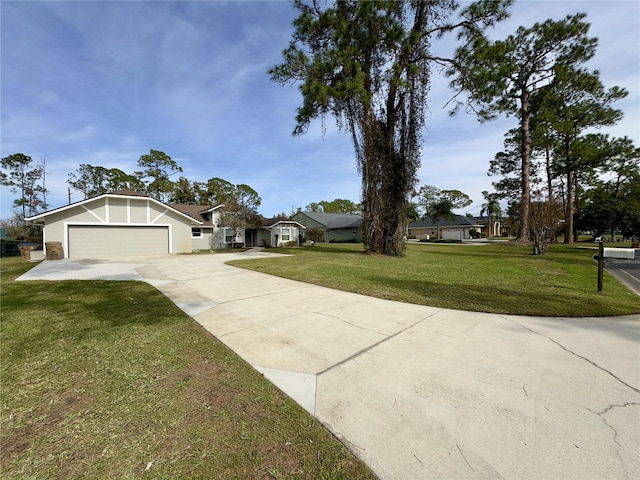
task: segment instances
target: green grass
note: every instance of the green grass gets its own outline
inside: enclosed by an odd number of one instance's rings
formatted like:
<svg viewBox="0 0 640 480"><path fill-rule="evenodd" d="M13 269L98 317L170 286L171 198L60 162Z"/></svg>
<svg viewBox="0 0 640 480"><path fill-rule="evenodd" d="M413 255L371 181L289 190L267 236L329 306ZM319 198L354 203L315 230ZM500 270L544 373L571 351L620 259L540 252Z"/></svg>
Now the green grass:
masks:
<svg viewBox="0 0 640 480"><path fill-rule="evenodd" d="M37 479L97 478L104 479L152 478L157 479L239 479L256 478L337 479L374 478L370 471L314 419L232 352L196 324L154 288L142 282L74 281L54 282L13 282L16 277L34 265L17 259L1 259L0 392L0 455L2 478Z"/></svg>
<svg viewBox="0 0 640 480"><path fill-rule="evenodd" d="M597 266L591 257L597 250L578 246L553 245L545 255L533 256L531 247L502 244L481 245L409 244L405 256L401 258L365 255L362 245L332 244L309 248L273 249L279 253L290 253L290 257L230 261L236 266L337 289L393 300L431 306L472 311L543 316L608 316L640 313L640 298L605 272L604 291L597 294Z"/></svg>

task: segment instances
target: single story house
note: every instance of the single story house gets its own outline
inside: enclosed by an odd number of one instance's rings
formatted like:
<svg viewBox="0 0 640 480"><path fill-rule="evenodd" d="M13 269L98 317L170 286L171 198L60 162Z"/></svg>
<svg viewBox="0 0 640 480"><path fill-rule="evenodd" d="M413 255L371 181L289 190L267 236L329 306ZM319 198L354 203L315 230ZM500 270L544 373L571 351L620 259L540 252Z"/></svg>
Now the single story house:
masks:
<svg viewBox="0 0 640 480"><path fill-rule="evenodd" d="M253 247L262 246L269 247L273 246L277 247L291 245L301 245L304 237L304 231L307 229L301 224L285 217L277 217L269 219L264 219L262 227L254 229L247 229L244 234L247 247Z"/></svg>
<svg viewBox="0 0 640 480"><path fill-rule="evenodd" d="M260 229L242 231L233 239L233 230L220 224L220 215L224 205L213 206L166 204L132 190L107 193L26 218L29 222L43 226L43 240L45 245L55 243L61 250L61 258L87 258L142 255L189 253L194 251L223 248L231 244L244 244L248 246L260 246L263 238L267 239L271 245L281 245L288 242L287 237L296 241L304 227L296 222L286 222L281 219Z"/></svg>
<svg viewBox="0 0 640 480"><path fill-rule="evenodd" d="M329 241L340 242L350 242L363 243L362 232L360 228L363 220L361 217L354 215L349 215L351 216L337 218L330 221L329 222L326 229Z"/></svg>
<svg viewBox="0 0 640 480"><path fill-rule="evenodd" d="M360 227L363 220L360 215L346 214L338 214L318 212L305 212L299 211L290 218L302 225L307 229L318 229L324 231L324 241L348 242L353 241L358 242L362 242L362 235Z"/></svg>
<svg viewBox="0 0 640 480"><path fill-rule="evenodd" d="M482 225L465 216L455 214L452 218L441 218L437 225L430 218L424 218L408 225L408 233L418 239L431 239L460 240L471 239L470 230L473 229L481 233L482 229Z"/></svg>

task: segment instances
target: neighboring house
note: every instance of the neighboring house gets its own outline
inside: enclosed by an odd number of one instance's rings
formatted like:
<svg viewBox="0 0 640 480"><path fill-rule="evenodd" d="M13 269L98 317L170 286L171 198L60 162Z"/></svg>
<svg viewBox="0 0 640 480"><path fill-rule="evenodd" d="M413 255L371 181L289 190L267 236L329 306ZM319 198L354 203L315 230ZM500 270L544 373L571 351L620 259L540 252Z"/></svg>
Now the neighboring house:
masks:
<svg viewBox="0 0 640 480"><path fill-rule="evenodd" d="M439 238L447 240L459 240L472 239L469 232L472 228L480 233L483 227L472 219L465 216L455 215L451 218L443 218L438 222L439 228L430 218L424 218L409 225L409 235L413 235L417 239L437 239L439 229Z"/></svg>
<svg viewBox="0 0 640 480"><path fill-rule="evenodd" d="M306 227L296 221L283 217L277 217L269 219L264 219L263 224L261 228L249 229L245 232L246 246L252 247L263 246L272 246L277 247L285 245L300 245L305 237L304 231Z"/></svg>
<svg viewBox="0 0 640 480"><path fill-rule="evenodd" d="M324 240L327 242L331 241L350 242L348 241L362 242L362 235L359 227L363 220L360 215L338 214L315 212L305 212L299 211L290 218L309 229L320 229L324 231Z"/></svg>
<svg viewBox="0 0 640 480"><path fill-rule="evenodd" d="M203 222L156 200L132 191L124 191L115 193L109 193L81 201L27 218L29 222L43 226L43 243L59 242L63 258L81 258L178 253L192 252L192 228L200 228Z"/></svg>
<svg viewBox="0 0 640 480"><path fill-rule="evenodd" d="M362 233L360 229L363 219L359 216L352 215L346 218L337 218L330 221L327 226L326 230L328 235L329 241L342 242L350 242L361 243L363 242Z"/></svg>
<svg viewBox="0 0 640 480"><path fill-rule="evenodd" d="M473 222L482 226L484 233L491 237L498 236L502 236L502 228L501 221L495 218L485 217L473 217Z"/></svg>

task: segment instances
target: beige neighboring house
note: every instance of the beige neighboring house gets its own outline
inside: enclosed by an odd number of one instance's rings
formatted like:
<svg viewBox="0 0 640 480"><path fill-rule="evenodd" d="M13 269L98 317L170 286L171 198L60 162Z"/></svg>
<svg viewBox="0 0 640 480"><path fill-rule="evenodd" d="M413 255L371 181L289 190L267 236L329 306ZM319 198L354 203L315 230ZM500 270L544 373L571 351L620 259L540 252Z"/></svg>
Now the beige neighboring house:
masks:
<svg viewBox="0 0 640 480"><path fill-rule="evenodd" d="M84 200L25 219L29 222L43 226L43 240L45 247L52 242L57 242L61 245L63 258L91 258L192 252L192 229L200 227L202 222L152 198L130 191L108 193Z"/></svg>
<svg viewBox="0 0 640 480"><path fill-rule="evenodd" d="M482 226L483 230L482 231L491 237L497 237L502 235L503 228L501 220L493 217L474 217L473 220L476 223Z"/></svg>
<svg viewBox="0 0 640 480"><path fill-rule="evenodd" d="M455 215L450 218L443 218L437 224L428 218L424 218L416 222L411 223L408 227L408 233L418 239L430 239L457 240L467 240L472 238L470 234L471 229L481 232L483 227L472 218L460 215Z"/></svg>

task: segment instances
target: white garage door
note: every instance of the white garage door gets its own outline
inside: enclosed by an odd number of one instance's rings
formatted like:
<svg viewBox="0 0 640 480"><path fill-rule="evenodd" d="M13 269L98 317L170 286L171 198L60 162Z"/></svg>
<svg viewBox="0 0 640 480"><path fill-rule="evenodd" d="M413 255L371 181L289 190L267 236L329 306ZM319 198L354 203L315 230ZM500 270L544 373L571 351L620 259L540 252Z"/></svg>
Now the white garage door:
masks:
<svg viewBox="0 0 640 480"><path fill-rule="evenodd" d="M462 238L462 231L457 229L449 229L445 230L442 230L442 239L451 240L461 240Z"/></svg>
<svg viewBox="0 0 640 480"><path fill-rule="evenodd" d="M69 258L90 258L120 256L165 254L169 253L169 240L168 227L126 226L69 226Z"/></svg>

